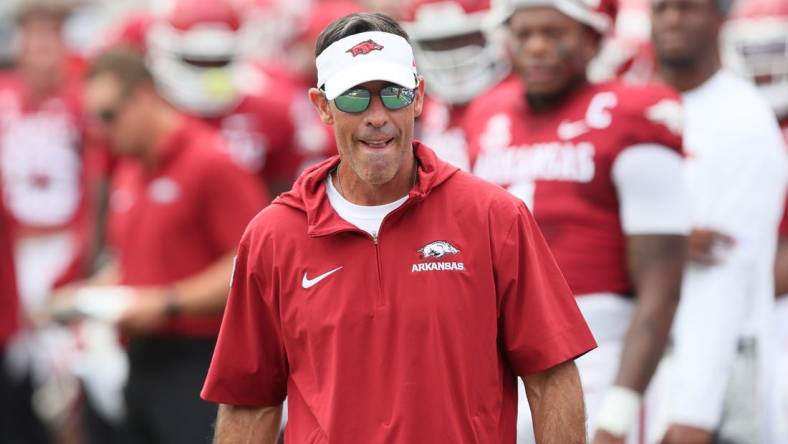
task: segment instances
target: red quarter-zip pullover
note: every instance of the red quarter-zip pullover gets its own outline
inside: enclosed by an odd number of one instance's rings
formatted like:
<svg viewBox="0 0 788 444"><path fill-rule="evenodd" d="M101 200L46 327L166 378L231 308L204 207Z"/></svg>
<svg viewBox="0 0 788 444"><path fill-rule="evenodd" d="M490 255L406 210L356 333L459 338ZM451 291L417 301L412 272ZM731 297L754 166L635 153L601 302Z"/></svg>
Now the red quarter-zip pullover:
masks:
<svg viewBox="0 0 788 444"><path fill-rule="evenodd" d="M500 188L463 173L439 160L431 150L417 143L413 147L419 164L418 179L405 204L384 218L377 240L337 216L326 197L325 177L340 162L337 156L303 173L291 192L282 195L250 224L240 246L228 304L211 368L202 394L205 399L232 405L265 406L279 405L288 396L289 420L285 439L290 443L514 443L517 405L516 377L542 371L587 352L596 345L546 244L523 203Z"/></svg>

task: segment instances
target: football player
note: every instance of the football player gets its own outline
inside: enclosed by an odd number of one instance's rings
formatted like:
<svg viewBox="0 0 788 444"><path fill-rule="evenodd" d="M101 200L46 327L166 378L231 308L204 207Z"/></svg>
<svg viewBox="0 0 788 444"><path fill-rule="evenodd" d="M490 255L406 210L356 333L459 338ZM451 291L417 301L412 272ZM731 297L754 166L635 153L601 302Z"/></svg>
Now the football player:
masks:
<svg viewBox="0 0 788 444"><path fill-rule="evenodd" d="M753 81L776 113L786 141L788 144L788 0L745 0L737 3L732 16L723 29L722 36L723 61L727 67ZM783 404L778 407L781 411L783 425L788 424L788 364L788 213L783 216L779 232L780 236L775 265L775 287L778 336L777 377L782 379L779 394ZM784 435L788 440L788 432Z"/></svg>
<svg viewBox="0 0 788 444"><path fill-rule="evenodd" d="M472 104L466 119L474 174L500 185L525 201L535 216L599 344L599 349L577 360L585 392L590 429L596 443L622 443L634 437L641 400L663 352L679 296L686 235L690 226L682 178L681 106L677 94L664 86L629 86L616 81L592 85L587 79L587 68L615 21L616 1L582 2L515 0L504 12L514 67L522 80L485 94ZM526 413L518 430L520 442L532 442ZM530 391L526 380L525 391L528 397L539 396Z"/></svg>
<svg viewBox="0 0 788 444"><path fill-rule="evenodd" d="M289 84L275 80L249 62L243 53L243 22L240 9L228 0L175 0L167 9L156 14L147 33L147 47L149 63L159 88L167 99L179 109L219 129L228 142L230 153L240 164L260 177L262 183L275 193L288 188L298 172L303 157L296 146L294 122L289 118L288 110L293 101L295 92Z"/></svg>
<svg viewBox="0 0 788 444"><path fill-rule="evenodd" d="M510 65L505 49L505 31L491 16L490 0L414 0L410 6L403 25L412 40L418 65L427 82L427 98L419 124L419 139L429 146L437 147L438 156L467 172L470 168L467 150L467 141L462 122L470 102L481 93L501 82L510 72Z"/></svg>

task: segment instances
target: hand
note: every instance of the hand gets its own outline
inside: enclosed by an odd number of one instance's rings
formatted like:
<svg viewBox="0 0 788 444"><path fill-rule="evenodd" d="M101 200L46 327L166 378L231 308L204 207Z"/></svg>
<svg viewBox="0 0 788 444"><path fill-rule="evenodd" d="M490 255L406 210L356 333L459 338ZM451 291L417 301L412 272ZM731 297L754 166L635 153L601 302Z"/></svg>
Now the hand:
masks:
<svg viewBox="0 0 788 444"><path fill-rule="evenodd" d="M167 319L167 297L165 289L157 288L137 288L129 305L118 320L118 326L127 333L138 335L148 334L154 331L163 324Z"/></svg>
<svg viewBox="0 0 788 444"><path fill-rule="evenodd" d="M47 305L44 310L35 317L31 322L35 325L46 324L52 322L58 322L64 324L68 324L77 320L78 318L75 313L76 292L80 289L80 285L76 284L69 284L53 291L48 299Z"/></svg>
<svg viewBox="0 0 788 444"><path fill-rule="evenodd" d="M596 431L591 444L625 444L625 437L619 437L612 434L602 429Z"/></svg>
<svg viewBox="0 0 788 444"><path fill-rule="evenodd" d="M720 248L729 248L734 245L735 241L732 237L716 231L707 229L693 229L688 238L688 248L689 260L702 265L711 266L717 264L720 260L718 254Z"/></svg>
<svg viewBox="0 0 788 444"><path fill-rule="evenodd" d="M713 433L707 430L689 426L677 424L671 424L660 444L711 444L713 440Z"/></svg>

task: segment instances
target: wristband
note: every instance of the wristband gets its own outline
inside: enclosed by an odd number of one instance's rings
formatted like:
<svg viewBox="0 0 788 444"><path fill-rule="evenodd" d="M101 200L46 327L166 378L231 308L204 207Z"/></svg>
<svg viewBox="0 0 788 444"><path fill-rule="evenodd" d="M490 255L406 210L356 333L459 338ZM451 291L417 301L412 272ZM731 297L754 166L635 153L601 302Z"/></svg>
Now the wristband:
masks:
<svg viewBox="0 0 788 444"><path fill-rule="evenodd" d="M166 290L165 297L166 300L165 305L165 310L164 312L167 317L171 318L176 316L180 313L181 309L177 301L177 295L172 287Z"/></svg>
<svg viewBox="0 0 788 444"><path fill-rule="evenodd" d="M635 422L639 413L642 399L641 395L635 391L625 387L617 386L613 386L605 395L600 408L597 424L597 428L604 430L615 436L622 437L626 436Z"/></svg>

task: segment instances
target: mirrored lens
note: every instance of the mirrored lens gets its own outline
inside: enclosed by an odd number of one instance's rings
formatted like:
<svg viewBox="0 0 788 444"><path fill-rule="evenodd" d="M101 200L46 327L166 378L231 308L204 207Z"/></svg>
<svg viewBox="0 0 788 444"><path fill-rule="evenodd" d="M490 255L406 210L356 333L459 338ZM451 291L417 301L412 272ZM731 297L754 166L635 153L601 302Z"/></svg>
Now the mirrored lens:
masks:
<svg viewBox="0 0 788 444"><path fill-rule="evenodd" d="M393 110L404 108L413 102L415 95L415 90L397 86L388 86L383 88L380 93L382 102L386 108Z"/></svg>
<svg viewBox="0 0 788 444"><path fill-rule="evenodd" d="M370 92L364 89L352 89L336 97L334 101L337 108L344 112L353 113L358 113L364 111L369 105L371 97Z"/></svg>

